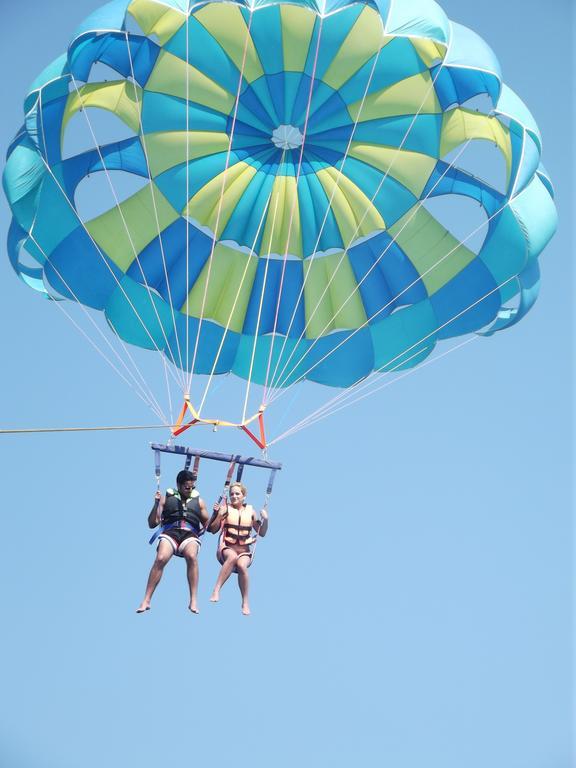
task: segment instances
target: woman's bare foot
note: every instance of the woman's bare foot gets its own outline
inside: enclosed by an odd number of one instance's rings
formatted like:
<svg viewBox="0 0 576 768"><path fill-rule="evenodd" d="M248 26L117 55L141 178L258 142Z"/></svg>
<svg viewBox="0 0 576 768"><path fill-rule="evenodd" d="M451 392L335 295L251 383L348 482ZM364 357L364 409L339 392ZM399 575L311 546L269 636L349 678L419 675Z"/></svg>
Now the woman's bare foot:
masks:
<svg viewBox="0 0 576 768"><path fill-rule="evenodd" d="M142 613L146 611L150 610L150 601L148 600L143 600L143 601L136 611L136 613Z"/></svg>
<svg viewBox="0 0 576 768"><path fill-rule="evenodd" d="M213 602L218 602L219 600L219 590L214 590L210 598L210 601Z"/></svg>
<svg viewBox="0 0 576 768"><path fill-rule="evenodd" d="M199 613L199 609L198 609L196 601L194 600L195 601L191 601L189 605L189 609L192 613L197 614Z"/></svg>
<svg viewBox="0 0 576 768"><path fill-rule="evenodd" d="M248 603L243 603L242 606L242 611L243 615L250 615L250 609Z"/></svg>

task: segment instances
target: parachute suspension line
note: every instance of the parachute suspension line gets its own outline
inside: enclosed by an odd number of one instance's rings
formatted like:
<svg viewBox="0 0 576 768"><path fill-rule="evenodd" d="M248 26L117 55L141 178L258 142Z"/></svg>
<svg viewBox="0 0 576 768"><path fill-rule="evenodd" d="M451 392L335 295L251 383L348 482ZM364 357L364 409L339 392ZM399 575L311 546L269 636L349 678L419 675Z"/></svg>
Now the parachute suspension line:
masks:
<svg viewBox="0 0 576 768"><path fill-rule="evenodd" d="M341 400L339 407L321 412L322 408L306 417L300 422L270 441L270 445L296 433L324 419L334 415L340 411L365 399L409 376L421 371L424 368L436 362L480 338L479 336L471 336L471 337L436 356L427 360L418 366L410 369L397 376L392 380L388 380L371 390L365 392L347 403L342 404ZM392 370L387 372L381 372L378 377L379 381ZM371 384L376 383L376 379L370 379ZM419 352L416 352L412 357L418 356ZM359 390L354 394L358 394Z"/></svg>
<svg viewBox="0 0 576 768"><path fill-rule="evenodd" d="M118 342L122 348L124 353L138 374L144 386L148 392L151 400L155 403L159 411L163 413L163 410L148 383L146 379L141 372L125 342L117 333L113 323L109 319L108 322L115 334ZM172 423L172 415L170 412L170 421L168 421L165 416L162 417L165 423ZM168 396L170 392L168 385L168 380L166 380ZM163 362L166 363L165 358L162 354L160 357Z"/></svg>
<svg viewBox="0 0 576 768"><path fill-rule="evenodd" d="M348 244L345 248L339 261L316 305L306 321L305 326L278 376L274 376L271 388L282 387L282 383L279 383L305 334L313 317L314 317L336 274L358 234L372 204L387 179L409 136L429 96L433 91L443 66L443 62L431 82L399 145L396 149L387 168L368 203L363 215L357 224ZM335 187L329 201L319 234L316 241L311 262L318 249L323 229L327 221L330 209L336 191ZM310 269L309 268L304 277L303 283L294 310L290 327L296 315L298 304L305 288ZM315 344L320 334L294 367L288 376L296 369ZM322 333L328 328L341 309L341 307L330 320ZM279 363L289 334L287 334L277 363ZM365 98L370 85L369 83L360 107L364 106ZM360 117L360 110L353 128L355 129ZM347 155L351 146L351 140L346 148Z"/></svg>
<svg viewBox="0 0 576 768"><path fill-rule="evenodd" d="M215 372L232 320L250 264L250 260L254 253L261 229L265 221L272 195L273 184L266 202L250 251L236 294L219 347L217 351L213 365L197 412L201 413L211 385ZM279 164L278 170L282 167ZM276 177L279 175L277 170Z"/></svg>
<svg viewBox="0 0 576 768"><path fill-rule="evenodd" d="M165 330L164 325L161 320L149 285L132 237L132 234L128 226L108 169L99 145L89 116L86 108L82 107L82 111L94 143L95 148L105 173L110 189L127 236L136 262L149 298L150 304L160 328L166 345L166 349L170 352L171 359L176 369L179 370L168 341ZM83 104L83 99L80 93L77 82L72 72L70 76L80 103ZM184 379L182 373L182 380L181 385L184 389ZM157 351L161 351L160 350L156 344ZM133 86L135 92L136 91L135 84Z"/></svg>
<svg viewBox="0 0 576 768"><path fill-rule="evenodd" d="M78 331L103 358L129 387L147 404L160 419L166 423L166 419L161 409L140 370L134 361L131 361L144 386L140 384L134 374L130 369L106 336L99 327L84 305L80 301L63 276L31 232L28 236L43 255L46 261L54 270L59 278L108 347L113 354L124 368L127 374L132 378L134 385L130 383L102 349L86 332L61 305L60 299L53 302Z"/></svg>
<svg viewBox="0 0 576 768"><path fill-rule="evenodd" d="M187 3L185 28L186 43L185 47L186 65L186 215L185 219L186 223L186 266L185 275L186 311L185 334L186 364L186 371L188 376L189 358L189 326L190 322L189 307L190 286L189 275L190 244L189 219L189 213L188 206L190 197L189 192L190 188L189 151L190 114L190 96L189 73L189 30L190 8L189 3ZM186 390L189 393L189 384Z"/></svg>
<svg viewBox="0 0 576 768"><path fill-rule="evenodd" d="M135 379L138 388L134 387L103 351L66 310L62 305L60 301L55 301L56 306L67 318L78 331L96 351L120 377L135 393L155 414L166 427L169 423L158 404L153 402L142 389Z"/></svg>
<svg viewBox="0 0 576 768"><path fill-rule="evenodd" d="M79 215L59 180L55 175L45 157L41 154L40 156L43 163L52 179L62 194L65 200L93 245L118 287L146 334L149 338L157 352L161 351L125 290L101 249L94 239ZM45 138L41 105L42 95L41 90L39 96L40 108L39 112L43 138L45 144ZM173 378L175 374L171 371ZM179 382L176 383L180 386Z"/></svg>
<svg viewBox="0 0 576 768"><path fill-rule="evenodd" d="M361 286L377 266L401 234L409 225L423 205L428 199L470 144L473 139L468 139L423 199L418 201L410 215L399 230L375 260L366 273L358 282L350 294L340 305L328 322L309 347L287 374L282 381L277 382L277 386L281 389L305 358L316 345L330 326L334 319L347 305L358 292ZM429 268L429 270L421 275L405 288L387 302L376 314L380 313L395 303L402 295L419 282L428 272L433 270L446 258L457 249L453 249ZM310 318L314 315L331 283L333 278L343 259L345 251L319 300L314 309ZM281 375L283 374L289 362L288 358ZM487 222L483 222L480 228L485 226ZM326 358L332 353L330 352L326 354ZM369 321L375 318L374 314Z"/></svg>
<svg viewBox="0 0 576 768"><path fill-rule="evenodd" d="M170 416L170 423L173 424L174 422L174 416L172 399L171 392L170 382L168 376L168 364L164 355L162 355L161 359L163 366L164 377L166 385L168 401L168 408Z"/></svg>
<svg viewBox="0 0 576 768"><path fill-rule="evenodd" d="M245 421L247 410L255 357L261 320L262 311L271 253L272 246L277 218L279 199L277 194L274 209L268 244L266 261L258 310L257 321L252 348L249 371L242 415L242 421ZM280 160L278 174L284 163L286 150L283 150Z"/></svg>
<svg viewBox="0 0 576 768"><path fill-rule="evenodd" d="M400 363L388 370L379 373L374 371L367 377L360 377L349 387L345 390L340 392L317 409L306 416L295 425L284 432L283 435L292 434L292 429L297 427L297 431L301 428L307 427L321 419L345 407L335 408L335 406L345 402L348 398L352 398L356 393L366 386L370 385L380 378L385 377L421 354L422 349L418 349L413 354L408 357L403 357ZM419 370L419 368L414 368L409 371ZM394 383L395 379L387 384Z"/></svg>
<svg viewBox="0 0 576 768"><path fill-rule="evenodd" d="M430 332L378 368L375 374L381 374L380 377L371 377L365 380L360 379L349 389L345 390L315 412L302 420L299 424L303 428L344 408L357 402L364 397L356 399L355 395L383 378L389 373L399 368L422 351L420 345L472 309L477 306L517 277L517 275L513 275L486 293L470 305ZM407 360L403 357L414 348L416 352ZM400 361L388 372L383 370L398 360ZM334 408L335 404L339 404L347 400L350 401L338 408ZM434 360L439 359L450 353L451 349L443 355L439 355ZM464 345L464 343L453 348L454 351ZM273 439L270 444L278 441L281 437ZM374 392L368 392L364 396L365 398ZM375 392L384 387L382 386L373 391ZM317 414L319 418L311 418Z"/></svg>
<svg viewBox="0 0 576 768"><path fill-rule="evenodd" d="M276 336L277 325L282 294L291 235L296 207L298 203L298 189L303 161L304 150L307 137L308 126L318 60L323 27L324 17L320 16L316 47L311 76L311 81L306 110L297 170L295 181L295 191L291 208L283 261L276 305L272 335L266 370L262 401L266 403L266 397L270 370Z"/></svg>
<svg viewBox="0 0 576 768"><path fill-rule="evenodd" d="M105 257L85 226L81 219L77 216L79 222L84 229L101 258L113 277L117 285L144 331L151 341L157 351L161 352L155 341L149 332L139 313L126 293L124 288L111 268ZM44 158L42 158L42 161L66 200L72 211L77 215L73 205L69 199ZM76 301L81 305L80 301L72 289L68 287L69 291ZM174 374L171 370L171 374L174 379ZM48 261L54 266L48 257ZM179 382L175 382L180 386Z"/></svg>
<svg viewBox="0 0 576 768"><path fill-rule="evenodd" d="M130 47L130 34L126 31L126 43L130 66L131 75L134 86L134 95L138 109L141 144L145 159L148 176L156 226L158 233L158 239L163 269L164 276L166 283L169 302L175 339L177 347L180 369L184 368L181 348L177 329L170 281L168 275L167 264L156 199L155 189L152 177L145 133L143 124L142 113L142 107L137 88L132 55Z"/></svg>
<svg viewBox="0 0 576 768"><path fill-rule="evenodd" d="M509 205L508 202L473 230L454 247L427 269L415 280L398 294L393 300L376 311L369 317L358 327L315 363L278 394L275 400L277 400L281 397L296 383L302 380L313 370L332 354L338 350L385 310L393 302L414 285L420 281L441 263L451 255L464 243L485 227ZM504 284L508 283L511 279L515 279L517 275L506 280Z"/></svg>
<svg viewBox="0 0 576 768"><path fill-rule="evenodd" d="M333 200L339 187L345 163L348 157L354 136L375 71L382 49L380 48L374 60L363 94L358 112L354 122L344 155L341 161L337 176L331 193L309 263L314 261L323 231L327 221ZM304 281L298 296L282 345L270 382L270 389L274 387L274 382L291 329L295 319L298 305L303 294L308 273L304 277ZM273 340L269 358L263 402L268 403L267 397L269 377L269 370L275 339L275 334L283 283L285 267L284 263L281 277L274 328ZM300 164L302 161L304 143L301 149ZM288 249L289 237L286 244Z"/></svg>
<svg viewBox="0 0 576 768"><path fill-rule="evenodd" d="M198 327L196 335L192 362L186 392L191 392L193 378L202 327L207 296L216 244L219 234L219 227L223 204L235 130L245 68L254 10L249 8L249 20L246 26L246 33L242 61L236 94L228 148L226 156L225 166L222 176L222 181L212 243L208 262L208 266L202 301Z"/></svg>
<svg viewBox="0 0 576 768"><path fill-rule="evenodd" d="M518 277L514 275L509 278L488 292L444 323L429 333L381 366L375 373L381 373L380 379L388 373L400 367L406 362L419 354L422 350L418 349L419 345L431 337L435 336L438 332L481 303L491 295ZM359 380L354 386L355 391L350 390L346 390L334 398L332 402L341 401L346 400L349 396L365 389L375 381L374 376L367 380ZM403 359L405 354L416 347L416 351L411 357L406 360ZM391 371L382 371L397 360L400 360Z"/></svg>

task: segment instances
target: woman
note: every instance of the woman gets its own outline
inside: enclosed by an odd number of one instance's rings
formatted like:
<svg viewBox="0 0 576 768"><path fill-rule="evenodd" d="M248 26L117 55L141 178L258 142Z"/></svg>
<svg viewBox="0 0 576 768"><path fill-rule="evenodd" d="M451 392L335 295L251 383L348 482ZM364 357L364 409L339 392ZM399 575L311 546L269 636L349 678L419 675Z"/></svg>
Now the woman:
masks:
<svg viewBox="0 0 576 768"><path fill-rule="evenodd" d="M237 572L242 601L242 614L250 615L248 596L248 571L252 558L250 546L255 541L257 536L265 536L268 528L268 517L266 509L262 509L259 520L253 507L245 503L247 489L242 483L236 482L231 485L229 491L230 502L215 505L214 514L208 529L213 533L221 531L217 551L217 557L222 566L210 600L215 603L219 600L220 590L233 571ZM256 536L252 534L254 529Z"/></svg>

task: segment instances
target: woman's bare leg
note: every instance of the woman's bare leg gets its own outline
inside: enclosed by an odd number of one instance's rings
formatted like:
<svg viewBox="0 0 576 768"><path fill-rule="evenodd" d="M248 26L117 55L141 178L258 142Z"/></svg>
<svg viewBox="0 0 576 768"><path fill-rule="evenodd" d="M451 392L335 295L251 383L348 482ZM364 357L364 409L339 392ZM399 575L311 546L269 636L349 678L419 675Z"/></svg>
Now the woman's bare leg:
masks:
<svg viewBox="0 0 576 768"><path fill-rule="evenodd" d="M213 603L219 601L220 590L232 573L236 565L237 557L237 553L228 547L224 552L224 557L225 559L219 574L210 599Z"/></svg>
<svg viewBox="0 0 576 768"><path fill-rule="evenodd" d="M238 576L238 582L242 600L242 613L249 616L250 612L248 597L249 581L248 572L248 568L250 564L250 557L246 555L242 556L239 556L237 560L236 565Z"/></svg>

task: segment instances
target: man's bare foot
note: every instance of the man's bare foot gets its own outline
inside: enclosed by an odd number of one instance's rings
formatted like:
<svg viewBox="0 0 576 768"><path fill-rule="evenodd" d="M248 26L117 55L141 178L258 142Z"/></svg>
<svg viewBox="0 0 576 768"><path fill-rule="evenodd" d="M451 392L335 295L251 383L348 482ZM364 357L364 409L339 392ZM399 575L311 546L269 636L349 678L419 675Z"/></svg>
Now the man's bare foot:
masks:
<svg viewBox="0 0 576 768"><path fill-rule="evenodd" d="M250 609L248 604L246 603L247 604L242 604L242 614L245 615L250 615Z"/></svg>
<svg viewBox="0 0 576 768"><path fill-rule="evenodd" d="M210 601L213 602L218 602L219 600L219 591L217 591L215 590L212 594L210 598Z"/></svg>
<svg viewBox="0 0 576 768"><path fill-rule="evenodd" d="M141 604L136 611L136 613L142 613L146 611L150 610L150 602L145 600L141 603Z"/></svg>

